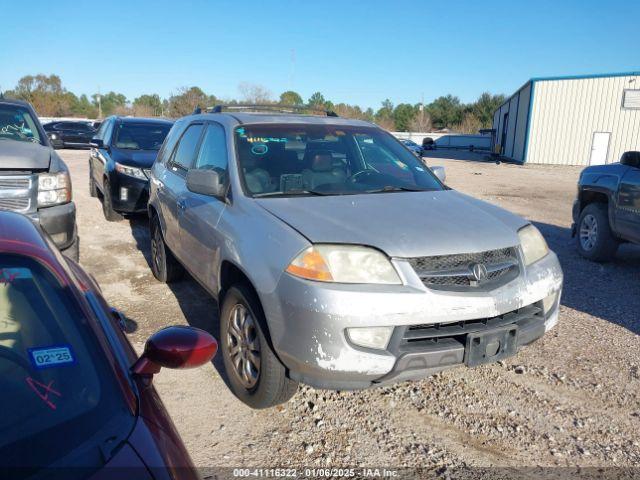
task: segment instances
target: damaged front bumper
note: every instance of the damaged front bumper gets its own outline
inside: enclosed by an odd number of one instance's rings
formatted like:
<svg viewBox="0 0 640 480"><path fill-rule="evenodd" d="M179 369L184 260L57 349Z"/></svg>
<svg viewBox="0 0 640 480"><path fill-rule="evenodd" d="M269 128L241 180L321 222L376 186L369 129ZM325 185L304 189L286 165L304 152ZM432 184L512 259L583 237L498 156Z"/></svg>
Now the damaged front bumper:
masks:
<svg viewBox="0 0 640 480"><path fill-rule="evenodd" d="M447 291L427 289L408 266L400 262L395 264L404 280L404 285L354 285L311 282L284 273L275 291L262 299L274 348L292 378L315 387L333 389L358 389L380 384L424 377L446 368L470 363L467 357L478 348L467 345L467 340L481 332L513 331L510 349L501 348L486 361L495 361L540 337L557 323L563 276L556 255L551 251L546 257L522 270L517 278L502 286L488 291ZM377 326L394 327L390 341L384 350L356 346L347 338L347 328Z"/></svg>

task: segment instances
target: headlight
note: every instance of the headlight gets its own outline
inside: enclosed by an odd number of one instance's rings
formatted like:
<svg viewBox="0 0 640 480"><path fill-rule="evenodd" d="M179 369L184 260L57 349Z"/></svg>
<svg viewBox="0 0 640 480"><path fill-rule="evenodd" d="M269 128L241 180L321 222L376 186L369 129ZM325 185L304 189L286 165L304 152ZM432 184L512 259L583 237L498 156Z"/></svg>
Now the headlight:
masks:
<svg viewBox="0 0 640 480"><path fill-rule="evenodd" d="M532 225L527 225L527 226L519 230L518 233L524 258L525 265L530 265L547 255L549 251L547 244L544 238L537 228Z"/></svg>
<svg viewBox="0 0 640 480"><path fill-rule="evenodd" d="M147 178L144 173L140 168L123 165L116 162L115 165L115 170L120 173L137 178L145 179Z"/></svg>
<svg viewBox="0 0 640 480"><path fill-rule="evenodd" d="M368 247L345 245L315 245L300 253L285 270L290 274L307 279L327 282L373 284L401 284L400 278L388 258L377 250Z"/></svg>
<svg viewBox="0 0 640 480"><path fill-rule="evenodd" d="M349 340L356 345L369 348L382 349L386 348L393 332L393 327L358 327L354 328L349 328L346 330Z"/></svg>
<svg viewBox="0 0 640 480"><path fill-rule="evenodd" d="M49 173L42 173L38 175L38 206L43 207L66 203L70 202L72 197L71 190L71 182L68 172L60 172L55 174Z"/></svg>

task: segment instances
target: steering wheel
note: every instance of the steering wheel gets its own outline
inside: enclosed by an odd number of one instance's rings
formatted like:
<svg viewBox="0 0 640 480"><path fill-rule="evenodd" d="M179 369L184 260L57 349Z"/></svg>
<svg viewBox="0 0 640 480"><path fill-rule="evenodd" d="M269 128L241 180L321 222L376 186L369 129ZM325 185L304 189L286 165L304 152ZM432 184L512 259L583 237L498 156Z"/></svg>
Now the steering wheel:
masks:
<svg viewBox="0 0 640 480"><path fill-rule="evenodd" d="M375 175L373 174L377 175L380 174L376 171L372 169L365 169L357 172L351 175L348 179L351 183L358 183L359 180L368 176Z"/></svg>
<svg viewBox="0 0 640 480"><path fill-rule="evenodd" d="M10 361L15 364L16 364L26 371L31 373L31 366L27 360L13 351L13 350L8 347L4 346L0 346L0 357Z"/></svg>

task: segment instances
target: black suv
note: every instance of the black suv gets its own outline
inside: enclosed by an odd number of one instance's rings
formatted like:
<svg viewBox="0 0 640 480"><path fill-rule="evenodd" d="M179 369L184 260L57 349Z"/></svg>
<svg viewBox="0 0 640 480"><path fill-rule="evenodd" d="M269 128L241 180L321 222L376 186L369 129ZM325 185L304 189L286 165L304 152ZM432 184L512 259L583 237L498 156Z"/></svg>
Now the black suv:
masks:
<svg viewBox="0 0 640 480"><path fill-rule="evenodd" d="M0 98L0 209L9 210L22 213L41 225L56 245L70 257L77 261L79 256L79 240L77 236L75 204L71 201L72 197L71 181L67 166L54 150L32 106L23 101Z"/></svg>
<svg viewBox="0 0 640 480"><path fill-rule="evenodd" d="M582 256L595 261L606 261L613 258L620 242L640 243L640 152L630 151L623 154L619 163L587 167L582 171L578 184L578 194L573 206L573 218L572 235L577 237L577 247Z"/></svg>
<svg viewBox="0 0 640 480"><path fill-rule="evenodd" d="M169 120L112 116L103 121L96 135L91 142L91 151L89 161L89 189L92 196L101 198L105 218L109 221L122 220L122 213L147 212L148 190L148 173L155 160L157 153L172 125Z"/></svg>
<svg viewBox="0 0 640 480"><path fill-rule="evenodd" d="M43 127L49 138L54 148L89 148L91 140L97 132L89 122L75 121L57 121L45 124Z"/></svg>

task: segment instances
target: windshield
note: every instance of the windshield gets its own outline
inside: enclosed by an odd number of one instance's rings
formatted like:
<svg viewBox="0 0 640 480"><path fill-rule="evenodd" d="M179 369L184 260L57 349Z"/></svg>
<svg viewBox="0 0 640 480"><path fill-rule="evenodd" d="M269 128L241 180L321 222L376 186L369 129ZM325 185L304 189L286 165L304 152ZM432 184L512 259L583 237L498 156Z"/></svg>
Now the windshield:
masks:
<svg viewBox="0 0 640 480"><path fill-rule="evenodd" d="M425 165L389 134L375 127L347 127L331 125L288 125L246 125L236 128L235 133L239 168L247 193L255 197L277 196L369 194L405 190L415 191L442 190L443 186Z"/></svg>
<svg viewBox="0 0 640 480"><path fill-rule="evenodd" d="M134 150L159 150L171 126L170 124L150 123L127 123L119 123L117 130L115 144L115 148Z"/></svg>
<svg viewBox="0 0 640 480"><path fill-rule="evenodd" d="M20 106L3 104L0 107L0 139L7 139L42 144L36 121L33 117L28 109Z"/></svg>
<svg viewBox="0 0 640 480"><path fill-rule="evenodd" d="M62 287L51 273L41 265L30 259L18 256L0 254L0 393L0 466L44 467L72 453L83 451L84 466L101 467L100 452L110 437L122 441L130 430L132 418L112 371L101 353L101 348L80 307L70 292Z"/></svg>

